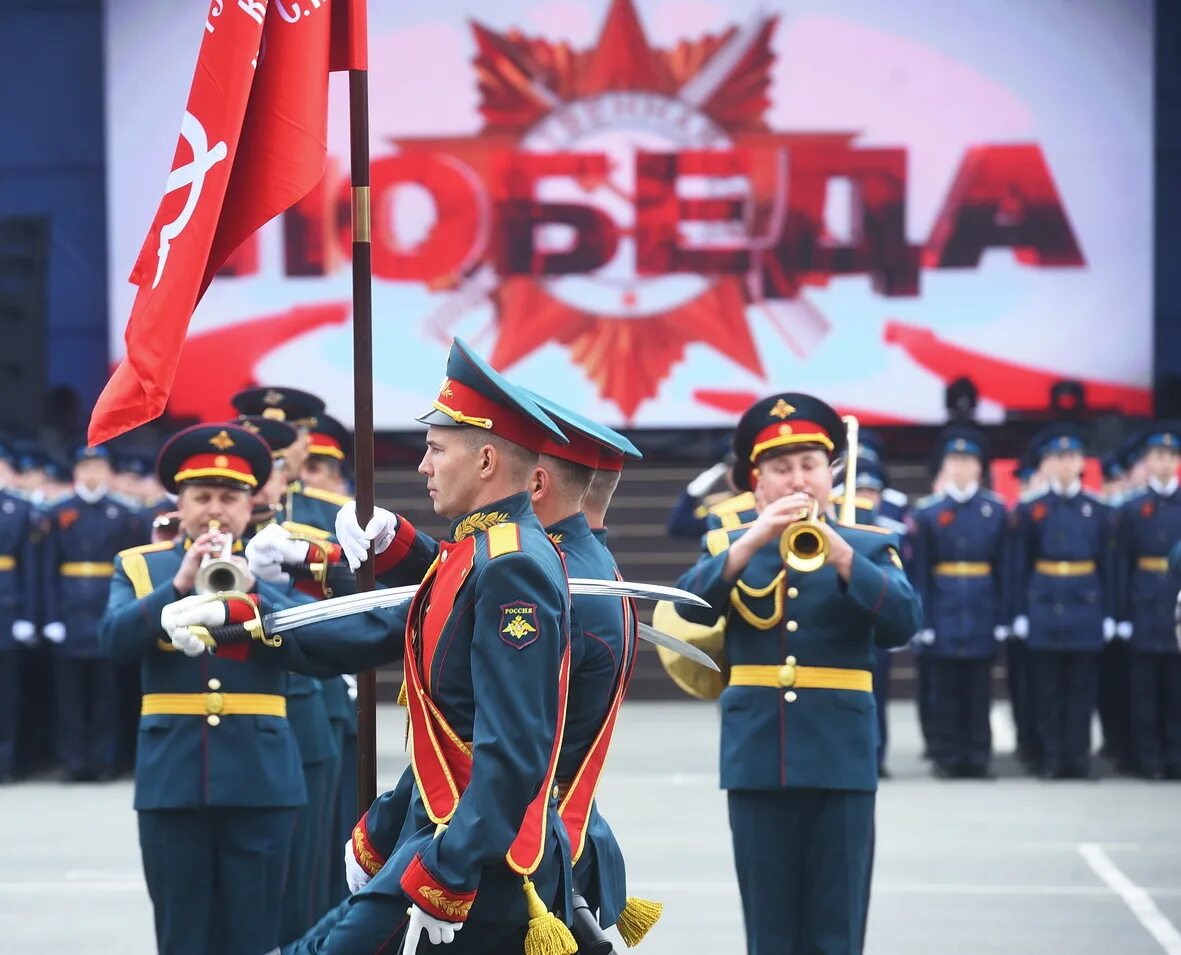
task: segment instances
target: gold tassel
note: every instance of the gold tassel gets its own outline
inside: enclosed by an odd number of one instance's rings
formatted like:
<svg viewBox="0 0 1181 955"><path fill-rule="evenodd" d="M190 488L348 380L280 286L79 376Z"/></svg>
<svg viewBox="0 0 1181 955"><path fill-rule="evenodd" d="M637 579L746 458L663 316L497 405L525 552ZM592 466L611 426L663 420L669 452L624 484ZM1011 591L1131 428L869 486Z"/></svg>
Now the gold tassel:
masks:
<svg viewBox="0 0 1181 955"><path fill-rule="evenodd" d="M663 913L663 903L634 897L628 897L625 907L619 917L615 926L626 944L629 948L638 945L657 922Z"/></svg>
<svg viewBox="0 0 1181 955"><path fill-rule="evenodd" d="M404 707L408 707L408 695L406 682L403 679L396 702L398 706Z"/></svg>
<svg viewBox="0 0 1181 955"><path fill-rule="evenodd" d="M531 880L526 876L523 887L527 901L529 920L524 946L525 955L576 955L578 950L577 945L568 927L548 910L540 898Z"/></svg>

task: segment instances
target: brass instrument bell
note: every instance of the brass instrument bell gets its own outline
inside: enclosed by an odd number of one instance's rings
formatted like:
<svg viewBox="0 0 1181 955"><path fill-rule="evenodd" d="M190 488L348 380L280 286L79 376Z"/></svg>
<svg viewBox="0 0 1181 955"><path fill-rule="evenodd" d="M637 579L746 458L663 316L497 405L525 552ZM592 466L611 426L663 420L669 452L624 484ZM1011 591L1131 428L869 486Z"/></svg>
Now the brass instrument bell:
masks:
<svg viewBox="0 0 1181 955"><path fill-rule="evenodd" d="M229 550L232 546L232 535L222 535L224 542L217 555L208 554L204 557L196 575L194 589L197 594L211 594L231 592L242 592L248 589L248 578L242 567L227 556L222 556L222 552ZM216 532L220 529L220 522L214 520L209 523L209 531Z"/></svg>
<svg viewBox="0 0 1181 955"><path fill-rule="evenodd" d="M828 541L819 525L819 502L813 500L805 519L791 525L782 535L780 541L780 555L789 569L802 573L812 572L823 566L828 558Z"/></svg>

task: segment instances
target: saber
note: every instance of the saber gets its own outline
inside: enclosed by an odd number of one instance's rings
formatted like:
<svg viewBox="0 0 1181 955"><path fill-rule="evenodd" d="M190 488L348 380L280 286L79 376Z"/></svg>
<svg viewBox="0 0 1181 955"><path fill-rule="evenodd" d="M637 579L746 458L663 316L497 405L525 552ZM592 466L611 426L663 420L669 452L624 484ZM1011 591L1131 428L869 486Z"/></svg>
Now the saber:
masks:
<svg viewBox="0 0 1181 955"><path fill-rule="evenodd" d="M400 606L411 601L418 590L418 584L332 598L267 614L262 619L262 636L258 632L258 624L230 624L218 627L194 627L189 630L213 645L247 642L257 636L272 645L281 643L283 632L357 613ZM670 586L590 578L570 578L568 582L571 595L620 596L634 599L665 600L708 607L708 603L695 594ZM638 623L638 636L645 641L670 650L714 671L719 669L716 663L701 650L682 640L643 623Z"/></svg>
<svg viewBox="0 0 1181 955"><path fill-rule="evenodd" d="M361 612L398 607L412 600L419 588L416 584L328 599L267 614L262 620L267 633L276 633ZM623 581L588 578L570 578L569 583L571 595L618 596L654 600L668 600L708 607L707 603L696 595L673 587L654 584L640 584Z"/></svg>

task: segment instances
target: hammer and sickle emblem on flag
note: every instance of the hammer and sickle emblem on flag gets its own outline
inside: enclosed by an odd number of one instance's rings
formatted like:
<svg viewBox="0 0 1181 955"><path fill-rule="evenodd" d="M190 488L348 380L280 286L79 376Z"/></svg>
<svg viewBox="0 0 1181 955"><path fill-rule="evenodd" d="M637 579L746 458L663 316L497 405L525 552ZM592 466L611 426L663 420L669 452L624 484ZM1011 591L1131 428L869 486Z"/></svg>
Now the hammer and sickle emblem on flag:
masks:
<svg viewBox="0 0 1181 955"><path fill-rule="evenodd" d="M213 166L227 157L228 151L224 141L217 142L212 148L208 148L208 137L201 122L186 110L181 123L181 136L189 145L193 154L192 161L173 170L167 180L166 195L187 185L189 189L185 204L176 219L161 228L158 252L158 264L152 287L157 287L162 277L172 243L186 228L199 200L206 175Z"/></svg>

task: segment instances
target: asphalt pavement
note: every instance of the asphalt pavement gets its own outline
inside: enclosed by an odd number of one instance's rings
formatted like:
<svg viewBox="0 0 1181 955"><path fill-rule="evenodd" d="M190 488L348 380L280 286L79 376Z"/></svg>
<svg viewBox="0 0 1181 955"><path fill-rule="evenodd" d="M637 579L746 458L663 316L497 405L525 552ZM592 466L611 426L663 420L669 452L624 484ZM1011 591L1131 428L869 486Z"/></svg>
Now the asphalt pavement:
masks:
<svg viewBox="0 0 1181 955"><path fill-rule="evenodd" d="M1181 784L1110 778L1095 782L1044 782L1020 777L1010 757L1000 756L996 781L933 781L921 757L912 703L898 702L891 709L893 779L883 783L878 798L878 842L867 955L1101 955L1181 955ZM665 902L665 916L639 950L647 955L742 955L744 947L737 889L734 882L724 794L716 788L718 714L711 704L634 702L625 706L599 799L628 857L629 892ZM42 779L0 788L0 951L31 955L66 952L138 955L154 952L150 907L142 878L130 781L72 785ZM391 786L404 763L402 712L384 707L379 715L380 783ZM1000 748L1008 746L1007 717L999 706L994 722Z"/></svg>

